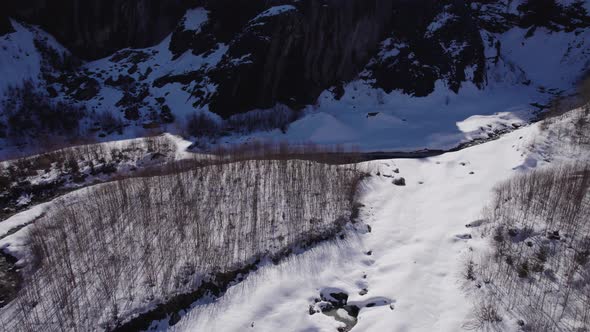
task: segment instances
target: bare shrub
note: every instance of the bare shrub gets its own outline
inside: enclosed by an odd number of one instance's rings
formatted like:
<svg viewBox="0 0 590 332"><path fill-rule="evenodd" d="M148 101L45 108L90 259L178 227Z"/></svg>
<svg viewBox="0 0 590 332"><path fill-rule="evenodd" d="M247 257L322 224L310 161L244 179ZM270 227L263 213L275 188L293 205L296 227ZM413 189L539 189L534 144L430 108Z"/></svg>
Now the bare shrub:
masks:
<svg viewBox="0 0 590 332"><path fill-rule="evenodd" d="M276 105L273 109L263 110L256 110L241 114L237 114L229 118L226 122L230 128L239 132L246 132L263 131L275 129L279 129L285 133L288 128L289 124L295 121L300 116L297 112L292 110L288 107L283 105Z"/></svg>
<svg viewBox="0 0 590 332"><path fill-rule="evenodd" d="M483 259L477 266L478 270L484 271L491 282L482 291L496 294L497 302L524 320L534 325L533 330L552 331L577 331L578 327L590 325L590 268L588 264L590 229L590 167L586 164L575 164L558 166L517 176L497 187L494 201L488 209L486 218L491 222L486 233L492 234L494 247L489 259Z"/></svg>
<svg viewBox="0 0 590 332"><path fill-rule="evenodd" d="M221 126L216 120L211 118L209 115L202 113L195 113L187 117L186 130L187 136L198 137L196 138L207 137L213 138L220 135Z"/></svg>
<svg viewBox="0 0 590 332"><path fill-rule="evenodd" d="M96 115L95 116L95 123L104 131L108 134L112 134L113 132L117 132L118 134L122 134L124 125L124 123L122 119L109 110L105 110Z"/></svg>
<svg viewBox="0 0 590 332"><path fill-rule="evenodd" d="M468 330L476 330L480 331L498 324L498 323L502 322L502 318L499 313L498 308L495 302L491 299L482 300L476 307L473 314L474 318L470 321L466 323L463 327Z"/></svg>
<svg viewBox="0 0 590 332"><path fill-rule="evenodd" d="M309 143L294 145L284 142L262 141L252 141L247 143L230 145L226 146L220 145L216 147L211 151L212 155L216 156L222 159L229 160L274 159L276 160L289 159L314 160L322 163L337 164L352 164L360 161L360 155L355 147L333 146L328 146Z"/></svg>
<svg viewBox="0 0 590 332"><path fill-rule="evenodd" d="M472 281L476 280L475 273L475 265L474 261L470 259L465 264L465 269L463 275L463 277L467 280Z"/></svg>

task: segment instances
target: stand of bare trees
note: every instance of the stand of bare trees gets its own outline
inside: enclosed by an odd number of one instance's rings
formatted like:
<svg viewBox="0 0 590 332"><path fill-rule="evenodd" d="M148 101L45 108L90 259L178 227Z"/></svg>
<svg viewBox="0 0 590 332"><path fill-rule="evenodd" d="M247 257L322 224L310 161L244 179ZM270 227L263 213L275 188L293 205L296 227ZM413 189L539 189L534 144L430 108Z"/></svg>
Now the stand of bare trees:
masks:
<svg viewBox="0 0 590 332"><path fill-rule="evenodd" d="M22 196L30 197L30 204L42 202L63 193L92 183L108 181L118 177L128 177L148 168L159 167L175 160L178 148L170 136L163 135L119 142L83 145L61 149L34 156L1 162L0 167L0 219L26 207L17 205Z"/></svg>
<svg viewBox="0 0 590 332"><path fill-rule="evenodd" d="M169 171L164 175L132 178L91 187L68 195L55 204L44 216L28 229L29 257L24 273L24 285L16 299L0 311L0 331L75 331L112 330L122 323L176 295L193 291L217 274L238 270L263 258L278 258L294 248L338 232L349 221L354 209L354 197L363 174L351 166L342 166L292 158L259 158L255 160L221 161L235 158L221 158L217 155L217 161L182 171Z"/></svg>
<svg viewBox="0 0 590 332"><path fill-rule="evenodd" d="M480 311L480 320L476 327L499 320L498 310L505 309L515 314L524 329L530 331L587 331L590 325L590 164L574 164L536 171L515 177L497 187L494 201L487 211L486 218L490 223L485 233L494 245L492 253L472 265L472 277L485 294Z"/></svg>

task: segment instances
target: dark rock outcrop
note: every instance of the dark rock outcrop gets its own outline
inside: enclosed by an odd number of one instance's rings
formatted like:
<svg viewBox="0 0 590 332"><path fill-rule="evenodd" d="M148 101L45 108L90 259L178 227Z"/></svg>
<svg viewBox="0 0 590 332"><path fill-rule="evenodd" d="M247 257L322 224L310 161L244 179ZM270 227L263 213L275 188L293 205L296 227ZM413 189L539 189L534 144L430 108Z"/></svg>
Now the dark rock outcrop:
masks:
<svg viewBox="0 0 590 332"><path fill-rule="evenodd" d="M315 103L322 92L330 89L336 99L344 98L346 83L358 78L388 93L395 90L414 96L426 96L433 92L437 81L443 82L451 91L457 92L467 82L481 88L485 87L488 69L501 64L503 48L497 35L515 27L528 29L531 36L537 28L577 33L590 25L590 18L580 3L560 4L553 0L525 0L515 11L508 0L172 0L86 0L10 0L0 15L0 34L9 32L12 27L7 17L15 17L40 25L73 51L73 57L92 58L110 55L109 60L115 68L86 79L87 73L80 72L76 62L58 54L42 43L35 45L52 68L44 80L54 86L48 92L52 98L59 92L82 102L98 97L103 87L115 88L124 92L117 106L129 121L146 121L146 115L160 113L165 122L171 121L174 110L161 109L165 101L154 104L153 99L163 99L173 89L180 89L188 93L186 108L207 109L225 118L257 109L270 109L281 103L295 110ZM160 64L152 61L161 49L135 50L125 48L153 45L170 33L171 60L158 70ZM187 27L182 20L187 8L206 7L208 20L198 27ZM518 74L514 84L532 84L521 69L511 65ZM188 52L201 57L184 57L179 66L175 61ZM486 59L485 48L492 50ZM156 123L155 115L148 120ZM276 111L272 116L281 117Z"/></svg>
<svg viewBox="0 0 590 332"><path fill-rule="evenodd" d="M171 52L177 56L189 50L196 54L200 54L209 52L214 48L217 43L224 43L228 44L238 35L251 19L270 6L281 0L208 0L202 2L208 11L208 22L197 32L189 30L185 30L183 24L179 24L173 33L169 47Z"/></svg>
<svg viewBox="0 0 590 332"><path fill-rule="evenodd" d="M485 63L484 46L476 22L473 17L469 4L464 1L439 1L431 6L427 6L415 4L399 8L392 35L384 44L374 63L369 66L371 75L375 80L375 86L382 88L388 93L394 90L401 90L405 93L417 96L425 96L433 92L436 80L442 79L452 91L457 92L463 82L469 80L481 87L484 83L485 73ZM466 71L470 67L472 77L466 77Z"/></svg>
<svg viewBox="0 0 590 332"><path fill-rule="evenodd" d="M375 86L387 91L398 90L417 96L425 96L431 93L437 80L442 78L455 93L467 79L482 87L485 80L485 59L483 43L469 3L460 0L438 1L368 0L315 1L309 0L295 3L292 10L285 10L274 15L261 15L251 19L237 36L231 41L230 48L220 65L210 76L219 87L211 102L211 109L224 117L256 108L269 108L279 102L295 108L313 103L324 89L355 78L382 47L375 61L369 65L370 77L375 79ZM392 36L384 46L379 44L388 36Z"/></svg>
<svg viewBox="0 0 590 332"><path fill-rule="evenodd" d="M14 29L9 19L9 5L5 2L7 1L1 1L0 4L0 36L2 36L8 33L14 32Z"/></svg>
<svg viewBox="0 0 590 332"><path fill-rule="evenodd" d="M0 13L0 36L2 36L6 34L11 33L15 31L8 17L4 16L3 17Z"/></svg>
<svg viewBox="0 0 590 332"><path fill-rule="evenodd" d="M550 30L557 31L563 30L570 32L578 28L582 28L590 26L590 19L584 6L583 2L574 2L567 6L557 2L556 0L528 0L519 6L518 10L522 13L520 22L520 26L525 28L530 27L544 27Z"/></svg>
<svg viewBox="0 0 590 332"><path fill-rule="evenodd" d="M198 0L145 0L141 1L131 0L23 0L19 1L7 0L5 12L10 16L40 25L81 58L94 59L106 56L120 49L128 47L144 47L157 43L170 33L174 28L187 9L198 4ZM2 31L0 22L0 33Z"/></svg>
<svg viewBox="0 0 590 332"><path fill-rule="evenodd" d="M322 1L307 0L294 3L273 15L269 12L265 12L251 19L231 43L230 48L219 67L212 75L213 80L218 86L218 90L212 101L211 108L222 116L226 116L256 108L268 108L279 102L295 107L314 102L318 95L329 86L354 78L375 52L380 42L390 30L394 6L399 1L383 0L328 0Z"/></svg>

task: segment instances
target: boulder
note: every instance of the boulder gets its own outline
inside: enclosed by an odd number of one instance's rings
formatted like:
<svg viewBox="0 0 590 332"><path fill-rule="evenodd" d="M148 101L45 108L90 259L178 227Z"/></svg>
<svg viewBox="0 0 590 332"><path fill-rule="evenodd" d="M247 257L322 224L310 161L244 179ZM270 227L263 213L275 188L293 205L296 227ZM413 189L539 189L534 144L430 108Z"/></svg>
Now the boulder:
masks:
<svg viewBox="0 0 590 332"><path fill-rule="evenodd" d="M401 177L399 178L397 178L392 181L393 184L397 186L404 186L406 185L406 181L405 178Z"/></svg>

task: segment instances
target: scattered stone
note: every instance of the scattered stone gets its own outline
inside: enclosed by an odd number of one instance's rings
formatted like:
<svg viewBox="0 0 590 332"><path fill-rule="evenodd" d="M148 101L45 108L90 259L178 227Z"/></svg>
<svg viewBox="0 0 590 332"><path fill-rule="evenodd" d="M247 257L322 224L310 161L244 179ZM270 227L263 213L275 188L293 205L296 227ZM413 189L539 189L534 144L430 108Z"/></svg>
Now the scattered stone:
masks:
<svg viewBox="0 0 590 332"><path fill-rule="evenodd" d="M340 292L337 288L327 288L320 292L322 302L310 305L309 310L310 315L320 312L325 315L333 318L339 322L346 324L338 331L350 332L357 323L360 312L363 308L389 305L391 310L394 310L393 303L395 302L383 297L378 297L370 298L364 301L351 301L351 303L347 303L348 299L348 295L344 291ZM364 296L368 293L368 289L364 288L359 293L360 296ZM316 311L318 307L322 311ZM362 277L366 279L366 274Z"/></svg>
<svg viewBox="0 0 590 332"><path fill-rule="evenodd" d="M455 236L458 239L467 240L472 239L472 235L470 234L459 234Z"/></svg>
<svg viewBox="0 0 590 332"><path fill-rule="evenodd" d="M108 61L115 62L120 62L123 60L127 59L131 62L135 64L142 62L144 62L150 58L150 54L146 52L142 51L132 50L123 50L117 52L113 55L111 57Z"/></svg>
<svg viewBox="0 0 590 332"><path fill-rule="evenodd" d="M125 75L119 75L116 80L111 77L107 78L105 82L105 85L116 87L129 86L134 83L135 83L135 81L132 77Z"/></svg>
<svg viewBox="0 0 590 332"><path fill-rule="evenodd" d="M329 302L320 302L317 306L319 307L321 312L324 313L330 311L334 309L334 305Z"/></svg>
<svg viewBox="0 0 590 332"><path fill-rule="evenodd" d="M73 95L74 98L80 101L87 101L95 97L100 91L100 85L96 79L90 78L86 78L76 81L79 83L78 87Z"/></svg>
<svg viewBox="0 0 590 332"><path fill-rule="evenodd" d="M552 232L548 232L547 237L551 240L560 240L561 238L559 231L554 231Z"/></svg>
<svg viewBox="0 0 590 332"><path fill-rule="evenodd" d="M138 68L137 64L135 64L129 68L127 72L131 75L137 72Z"/></svg>
<svg viewBox="0 0 590 332"><path fill-rule="evenodd" d="M487 222L485 221L487 220L481 219L479 220L477 220L465 225L466 228L469 228L478 227Z"/></svg>
<svg viewBox="0 0 590 332"><path fill-rule="evenodd" d="M392 183L395 185L400 186L406 186L406 183L405 178L401 177L400 178L394 179Z"/></svg>
<svg viewBox="0 0 590 332"><path fill-rule="evenodd" d="M317 312L314 307L313 305L309 305L309 315L313 315L317 313Z"/></svg>
<svg viewBox="0 0 590 332"><path fill-rule="evenodd" d="M340 292L336 293L330 293L328 297L332 299L328 299L328 301L335 305L340 306L346 305L346 304L348 300L348 294L347 294L343 292Z"/></svg>
<svg viewBox="0 0 590 332"><path fill-rule="evenodd" d="M360 311L360 309L358 306L354 305L345 305L343 308L349 315L356 318L358 315Z"/></svg>
<svg viewBox="0 0 590 332"><path fill-rule="evenodd" d="M169 320L169 325L172 326L176 325L181 319L181 317L178 312L174 312L171 316Z"/></svg>

